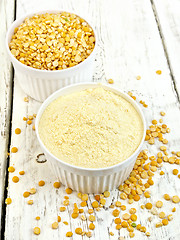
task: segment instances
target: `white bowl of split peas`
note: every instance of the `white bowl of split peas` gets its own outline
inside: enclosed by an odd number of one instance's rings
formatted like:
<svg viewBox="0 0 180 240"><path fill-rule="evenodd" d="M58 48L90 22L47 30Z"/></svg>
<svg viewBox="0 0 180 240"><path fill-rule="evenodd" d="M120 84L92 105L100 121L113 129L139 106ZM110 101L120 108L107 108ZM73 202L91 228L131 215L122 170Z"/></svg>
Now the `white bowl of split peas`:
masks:
<svg viewBox="0 0 180 240"><path fill-rule="evenodd" d="M60 10L47 10L49 11L34 12L14 21L7 33L6 40L6 48L14 67L17 78L21 87L26 94L39 101L44 101L50 94L59 89L73 83L92 81L94 69L94 63L97 45L97 36L93 27L85 19L74 13L65 12Z"/></svg>

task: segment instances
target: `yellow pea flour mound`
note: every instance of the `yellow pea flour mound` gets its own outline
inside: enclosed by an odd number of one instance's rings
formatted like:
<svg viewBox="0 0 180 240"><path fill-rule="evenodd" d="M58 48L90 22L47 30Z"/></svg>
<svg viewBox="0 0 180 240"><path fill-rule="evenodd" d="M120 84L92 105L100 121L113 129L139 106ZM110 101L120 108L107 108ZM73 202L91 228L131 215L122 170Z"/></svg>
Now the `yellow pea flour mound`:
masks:
<svg viewBox="0 0 180 240"><path fill-rule="evenodd" d="M39 122L39 134L42 141L48 150L59 159L70 164L87 168L102 168L111 166L121 162L128 158L137 148L142 140L143 132L143 124L141 119L137 112L131 104L123 98L113 92L105 90L101 87L93 89L89 89L57 98L46 108Z"/></svg>

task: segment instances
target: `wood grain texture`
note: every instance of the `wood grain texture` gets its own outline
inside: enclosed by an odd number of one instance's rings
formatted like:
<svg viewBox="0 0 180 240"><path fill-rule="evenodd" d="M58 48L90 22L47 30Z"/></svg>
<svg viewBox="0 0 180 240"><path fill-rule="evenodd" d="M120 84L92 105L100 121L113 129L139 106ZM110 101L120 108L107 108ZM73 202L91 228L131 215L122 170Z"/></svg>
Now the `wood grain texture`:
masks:
<svg viewBox="0 0 180 240"><path fill-rule="evenodd" d="M162 39L167 55L168 64L169 64L171 71L172 77L174 81L177 96L180 98L179 91L180 93L180 70L179 66L180 58L180 43L179 45L180 39L180 13L179 15L180 9L180 1L176 0L168 1L169 0L161 1L153 0L152 3L153 3L154 11L156 15L159 27L161 31Z"/></svg>
<svg viewBox="0 0 180 240"><path fill-rule="evenodd" d="M150 1L142 1L138 0L130 1L114 0L84 1L74 0L58 1L52 0L51 2L42 0L38 1L17 0L17 18L28 12L50 8L73 10L89 19L96 27L99 41L98 46L98 52L96 58L96 70L94 76L94 81L106 82L106 79L113 78L116 86L126 92L131 91L136 95L137 101L144 100L148 105L148 109L142 108L146 118L147 125L151 123L151 119L160 119L160 111L166 111L164 122L168 124L172 131L167 137L169 141L168 147L170 151L177 151L180 144L180 138L177 129L180 129L180 118L179 103L170 74L169 68L159 32ZM70 195L70 205L64 213L59 213L59 208L62 204L65 195L66 195L64 186L57 190L53 189L53 182L57 180L49 168L48 163L40 164L36 162L36 157L41 151L32 127L23 122L22 118L37 112L40 104L31 98L27 104L23 100L25 96L18 84L18 76L15 80L13 114L11 146L16 146L20 150L15 154L11 154L10 159L10 165L14 165L16 171L9 175L9 181L8 194L12 199L12 204L7 207L5 240L32 239L67 239L65 235L67 231L74 231L76 227L82 227L84 232L88 230L89 220L83 222L80 218L76 219L71 218L74 203L80 204L80 199L77 198L77 192ZM119 201L127 205L127 209L135 206L138 210L138 222L145 226L152 236L148 239L166 240L169 239L178 240L180 237L180 223L178 219L180 212L179 206L172 222L166 227L156 229L154 225L159 219L154 215L151 223L146 220L151 214L146 210L141 210L140 205L146 203L147 199L142 198L139 202L129 205L123 200ZM107 207L118 199L119 200L119 191L115 189L107 200L106 207L99 212L95 212L96 220L95 224L96 228L93 232L92 240L117 240L119 236L124 236L130 240L127 231L123 229L119 231L115 230L115 226L111 212ZM155 185L150 188L152 196L150 201L154 203L157 199L162 199L162 195L167 192L172 195L180 193L179 179L171 174L171 172L174 166L165 163L162 168L166 173L162 178L157 172L155 175ZM32 187L37 188L37 193L27 199L23 198L23 192L28 190ZM145 142L144 147L149 149L149 155L156 154L160 145L159 143L149 147ZM51 225L56 219L59 214L63 220L59 225L58 230L52 230ZM20 181L16 184L12 182L12 177L18 175L19 170L25 170L25 175L20 177ZM167 213L170 213L173 205L169 202L164 202L163 210ZM94 195L89 195L88 206L84 208L86 217L88 217L87 209L91 208L91 204L94 199ZM33 234L32 229L38 225L41 229L41 234L37 237ZM147 239L142 232L135 231L135 239ZM37 184L42 178L47 184L41 188ZM23 132L19 135L15 135L14 131L19 126ZM88 237L82 237L75 234L72 239L77 240L82 239L84 240ZM28 199L33 199L35 203L31 206L26 204ZM162 75L158 76L155 72L159 69L162 70ZM34 218L39 215L42 219L37 222ZM141 80L136 80L137 75L141 75ZM69 225L67 226L62 223L64 221L68 221ZM110 236L109 232L113 232L115 236Z"/></svg>
<svg viewBox="0 0 180 240"><path fill-rule="evenodd" d="M0 2L0 30L1 28L0 35L0 60L1 58L0 65L0 207L0 217L3 213L4 203L4 190L6 173L7 159L8 145L10 126L11 99L12 87L12 68L6 53L5 48L5 41L4 37L7 31L7 29L14 19L14 1L8 1L8 3L4 0ZM1 221L1 217L0 218L0 226L2 227Z"/></svg>

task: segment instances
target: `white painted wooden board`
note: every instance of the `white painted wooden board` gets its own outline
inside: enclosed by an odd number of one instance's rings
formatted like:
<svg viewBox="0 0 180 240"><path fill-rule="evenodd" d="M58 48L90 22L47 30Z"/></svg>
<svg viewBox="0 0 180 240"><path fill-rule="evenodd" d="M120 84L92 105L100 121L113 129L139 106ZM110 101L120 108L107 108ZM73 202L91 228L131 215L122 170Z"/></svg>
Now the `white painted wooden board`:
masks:
<svg viewBox="0 0 180 240"><path fill-rule="evenodd" d="M2 211L4 207L4 191L6 171L7 159L8 145L10 125L11 98L12 75L12 70L11 65L7 56L5 52L5 42L4 37L8 28L14 19L14 1L11 0L7 2L3 0L0 4L0 30L1 28L0 35L0 71L0 216L1 216L3 211ZM1 217L0 218L0 226L2 227L1 221Z"/></svg>
<svg viewBox="0 0 180 240"><path fill-rule="evenodd" d="M180 43L179 45L180 39L180 1L178 0L170 0L172 1L164 0L153 0L154 4L154 9L157 15L157 19L159 23L166 51L167 51L169 63L172 70L172 72L178 93L180 92L180 66L179 68L180 62Z"/></svg>
<svg viewBox="0 0 180 240"><path fill-rule="evenodd" d="M179 103L174 90L174 85L171 78L160 36L150 1L130 0L125 1L119 0L81 1L77 0L57 1L33 1L17 0L17 17L21 16L27 12L35 10L39 10L47 8L63 8L69 10L73 10L82 15L87 16L96 27L99 39L98 51L96 65L96 71L94 75L94 80L105 82L107 78L113 78L116 86L126 92L130 90L134 93L138 100L144 100L148 105L148 109L142 108L148 124L150 124L151 120L160 118L159 111L166 111L165 123L171 128L172 133L168 135L169 144L168 144L170 151L175 150L179 150L180 144L180 138L178 132L180 128L180 118ZM36 161L37 154L41 152L35 134L31 127L21 120L23 117L37 112L40 104L31 98L28 104L23 101L25 95L19 87L17 78L15 78L12 130L12 146L18 147L19 151L15 154L11 154L10 159L11 165L15 166L16 171L9 175L9 181L8 194L12 199L12 204L7 207L5 240L28 239L67 239L64 234L68 231L74 231L76 227L81 226L85 232L90 221L81 222L80 218L76 219L71 219L72 207L74 202L80 203L76 192L69 196L71 204L66 212L60 214L59 209L62 204L63 198L66 194L63 185L59 190L55 190L52 186L56 180L47 163L39 164ZM152 236L148 239L156 240L169 239L178 240L180 237L180 223L178 219L180 212L179 206L177 206L177 211L174 215L174 220L166 227L156 229L154 225L159 219L153 216L153 220L150 224L147 219L150 215L146 210L142 210L139 206L148 200L143 198L139 202L132 205L127 204L128 208L133 207L138 208L138 223L144 224ZM103 210L95 213L97 219L95 223L96 228L93 232L93 240L117 239L121 235L129 239L127 231L123 230L117 231L113 222L112 210ZM152 192L151 202L161 199L163 194L167 192L172 195L180 194L179 179L172 175L171 171L174 167L164 163L163 169L166 174L161 178L157 172L155 179L155 185L150 189ZM51 225L56 219L57 215L61 215L62 221L68 221L70 225L66 226L61 222L58 230L52 230ZM22 196L23 192L30 189L32 187L37 187L37 193L25 200ZM113 202L119 199L119 192L115 190L111 192L111 196L107 201L107 208L113 200ZM21 170L25 170L25 175L20 177L20 181L16 184L12 182L12 177L17 174ZM156 153L159 146L158 142L157 145L149 147L144 144L144 147L149 149L151 155ZM41 229L41 233L38 237L33 234L32 228L38 225ZM172 207L171 203L164 202L164 211L169 214ZM135 231L135 239L147 239L142 233ZM38 181L42 179L45 180L46 184L43 188L38 187ZM21 127L22 133L19 135L14 135L14 128ZM89 195L88 207L91 208L91 203L95 197ZM77 240L88 238L75 235L71 239ZM27 205L28 199L33 199L35 203L31 206ZM158 75L154 72L159 69L162 70L162 75ZM34 218L39 215L42 219L37 222ZM136 80L137 75L141 75L141 80ZM88 217L87 208L84 208L86 216ZM108 235L111 230L115 236Z"/></svg>

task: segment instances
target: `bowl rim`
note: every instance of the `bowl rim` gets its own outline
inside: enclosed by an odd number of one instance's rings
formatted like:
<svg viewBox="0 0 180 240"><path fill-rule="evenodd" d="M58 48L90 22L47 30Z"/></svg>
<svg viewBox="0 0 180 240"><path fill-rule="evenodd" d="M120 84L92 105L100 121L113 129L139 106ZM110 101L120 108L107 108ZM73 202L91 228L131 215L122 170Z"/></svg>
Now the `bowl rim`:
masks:
<svg viewBox="0 0 180 240"><path fill-rule="evenodd" d="M38 111L35 122L35 127L36 135L41 146L47 153L58 162L67 167L73 168L75 170L80 170L86 172L98 172L110 170L114 169L127 164L135 157L142 147L145 138L146 132L146 124L144 115L141 109L135 101L127 94L115 87L112 87L106 84L91 82L85 82L83 83L78 83L67 86L56 91L52 94L43 102ZM86 87L83 89L95 88L100 87L100 86L121 96L131 103L138 113L142 121L143 125L143 132L141 141L139 145L135 151L128 158L121 162L117 164L108 167L100 168L89 168L81 167L74 165L68 163L58 158L49 151L44 144L41 139L39 135L38 127L40 119L43 113L49 104L60 96L63 91L67 89L78 87L79 86ZM83 90L78 90L81 91ZM67 95L69 94L64 94Z"/></svg>
<svg viewBox="0 0 180 240"><path fill-rule="evenodd" d="M8 29L7 34L6 32L5 43L6 49L8 53L12 60L13 61L17 64L29 71L33 71L37 73L43 73L47 74L58 73L62 73L67 72L71 70L75 70L78 69L84 65L97 51L97 46L98 42L97 33L95 29L95 26L92 26L91 21L88 20L77 13L73 11L68 11L64 9L45 9L43 10L38 11L33 11L23 15L22 17L18 18L12 23ZM26 65L17 60L11 52L9 46L9 44L11 40L13 34L10 34L13 29L13 33L14 31L14 29L20 25L25 19L25 18L30 17L37 14L54 13L60 13L62 12L66 12L74 14L86 21L92 29L94 33L95 39L95 43L93 51L90 54L85 60L76 65L65 69L57 70L43 70L34 68Z"/></svg>

